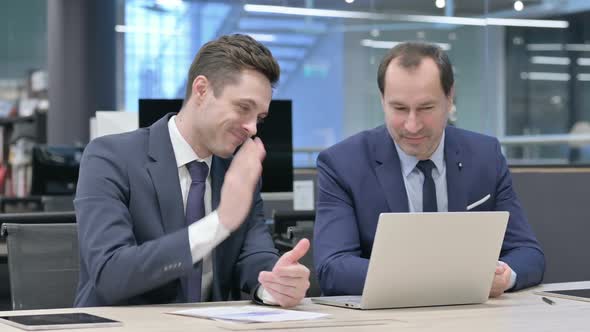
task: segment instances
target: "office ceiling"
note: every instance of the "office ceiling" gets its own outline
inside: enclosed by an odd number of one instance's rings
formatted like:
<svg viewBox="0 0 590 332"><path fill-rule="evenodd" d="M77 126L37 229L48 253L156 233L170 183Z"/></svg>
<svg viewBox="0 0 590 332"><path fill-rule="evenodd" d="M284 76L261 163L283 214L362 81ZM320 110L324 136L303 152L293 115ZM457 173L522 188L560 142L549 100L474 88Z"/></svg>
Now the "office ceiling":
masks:
<svg viewBox="0 0 590 332"><path fill-rule="evenodd" d="M355 0L351 5L342 0L243 0L242 3L265 5L311 8L364 11L371 11L406 14L437 15L444 15L445 9L436 8L435 4L435 0ZM486 7L490 13L501 11L511 11L515 0L446 0L447 4L453 3L456 16L480 16L486 14ZM563 0L522 0L526 6L533 6L545 3L555 3ZM236 1L224 0L223 2L235 4ZM220 2L218 0L210 2Z"/></svg>
<svg viewBox="0 0 590 332"><path fill-rule="evenodd" d="M340 10L397 14L472 17L494 16L499 17L518 17L525 13L527 9L542 8L541 12L536 11L533 15L525 18L542 18L557 8L565 7L566 3L583 1L587 7L590 0L523 0L525 7L525 11L517 13L514 9L514 0L446 0L447 9L435 7L435 0L355 0L350 5L343 0L185 0L183 1L204 4L226 4L228 8L233 8L223 14L224 18L217 29L217 34L236 33L256 34L258 39L268 46L279 61L282 69L282 81L288 80L289 75L298 70L304 65L306 57L316 45L321 36L334 27L340 29L344 26L348 28L364 29L371 30L375 25L364 24L359 20L351 21L349 25L342 25L342 21L336 21L326 18L317 18L313 20L307 20L300 16L287 17L270 13L250 12L241 9L241 5L250 4L306 8ZM393 22L395 29L412 27L416 29L423 28L424 25ZM158 8L158 3L171 0L153 0ZM445 12L450 6L454 10L450 13ZM436 28L436 25L427 25L427 27ZM259 38L272 38L272 40L263 40Z"/></svg>

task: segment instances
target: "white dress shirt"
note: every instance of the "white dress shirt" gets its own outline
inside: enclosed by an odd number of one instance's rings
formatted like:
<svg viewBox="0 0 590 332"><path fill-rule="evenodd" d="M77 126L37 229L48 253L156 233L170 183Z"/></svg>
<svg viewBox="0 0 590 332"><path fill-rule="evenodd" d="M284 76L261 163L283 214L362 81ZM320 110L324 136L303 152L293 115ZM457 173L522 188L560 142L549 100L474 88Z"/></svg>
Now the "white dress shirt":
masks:
<svg viewBox="0 0 590 332"><path fill-rule="evenodd" d="M181 135L175 122L176 116L172 116L168 123L168 128L175 157L177 164L184 209L186 209L188 194L192 180L186 165L195 160L206 163L209 169L209 173L207 177L204 197L205 215L200 221L191 223L188 228L189 242L193 264L202 260L202 268L201 301L209 301L211 294L211 288L213 281L213 273L212 250L230 235L230 231L219 222L217 211L212 212L211 199L211 170L212 156L203 159L196 154L190 145ZM274 299L261 286L256 294L267 304L275 304Z"/></svg>

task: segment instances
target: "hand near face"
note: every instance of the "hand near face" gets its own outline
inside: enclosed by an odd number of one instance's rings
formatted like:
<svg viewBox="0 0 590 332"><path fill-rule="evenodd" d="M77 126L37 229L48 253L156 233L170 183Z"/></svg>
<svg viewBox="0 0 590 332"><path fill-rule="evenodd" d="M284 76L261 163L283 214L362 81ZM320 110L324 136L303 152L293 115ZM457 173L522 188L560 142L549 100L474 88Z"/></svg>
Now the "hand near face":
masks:
<svg viewBox="0 0 590 332"><path fill-rule="evenodd" d="M251 207L254 191L262 172L262 161L264 160L266 153L263 143L259 138L252 139L248 138L234 157L228 170L225 175L224 183L221 190L221 194L220 203L218 209L219 222L231 231L239 227L245 219Z"/></svg>
<svg viewBox="0 0 590 332"><path fill-rule="evenodd" d="M298 262L307 252L310 246L310 241L302 238L292 250L284 254L277 262L271 272L265 271L260 272L258 279L262 286L274 299L281 307L292 307L300 303L305 296L306 292L310 285L309 278L310 272L308 268Z"/></svg>
<svg viewBox="0 0 590 332"><path fill-rule="evenodd" d="M506 263L502 262L498 262L496 268L492 286L489 296L492 297L497 297L503 294L508 288L510 284L510 280L512 271L510 267Z"/></svg>

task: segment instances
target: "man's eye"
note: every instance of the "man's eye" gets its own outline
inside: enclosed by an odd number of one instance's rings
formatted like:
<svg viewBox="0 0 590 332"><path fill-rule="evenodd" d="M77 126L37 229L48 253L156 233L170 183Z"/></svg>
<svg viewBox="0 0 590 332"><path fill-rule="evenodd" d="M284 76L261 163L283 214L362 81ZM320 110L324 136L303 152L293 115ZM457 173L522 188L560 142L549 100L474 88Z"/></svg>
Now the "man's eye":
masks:
<svg viewBox="0 0 590 332"><path fill-rule="evenodd" d="M245 112L249 111L249 109L250 109L248 105L240 104L237 105L240 111L244 111Z"/></svg>

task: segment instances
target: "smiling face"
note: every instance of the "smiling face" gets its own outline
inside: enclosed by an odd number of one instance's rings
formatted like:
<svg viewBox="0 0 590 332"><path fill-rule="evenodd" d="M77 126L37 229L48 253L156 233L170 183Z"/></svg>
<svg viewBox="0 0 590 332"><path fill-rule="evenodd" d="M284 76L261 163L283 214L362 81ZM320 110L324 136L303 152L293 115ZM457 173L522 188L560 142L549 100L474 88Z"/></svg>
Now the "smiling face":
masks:
<svg viewBox="0 0 590 332"><path fill-rule="evenodd" d="M180 123L177 123L183 135L191 145L199 157L204 158L212 154L225 158L230 157L241 144L249 137L254 136L257 132L257 123L268 115L268 110L272 95L272 89L269 80L262 74L253 70L244 70L236 75L236 80L220 88L216 97L212 84L203 76L197 76L193 82L193 94L179 115Z"/></svg>
<svg viewBox="0 0 590 332"><path fill-rule="evenodd" d="M382 104L385 115L386 125L390 135L404 152L421 160L429 159L440 143L452 106L453 88L447 97L441 85L439 70L435 62L430 58L423 58L416 67L408 68L400 67L397 57L389 63L385 75L385 81L382 99Z"/></svg>

